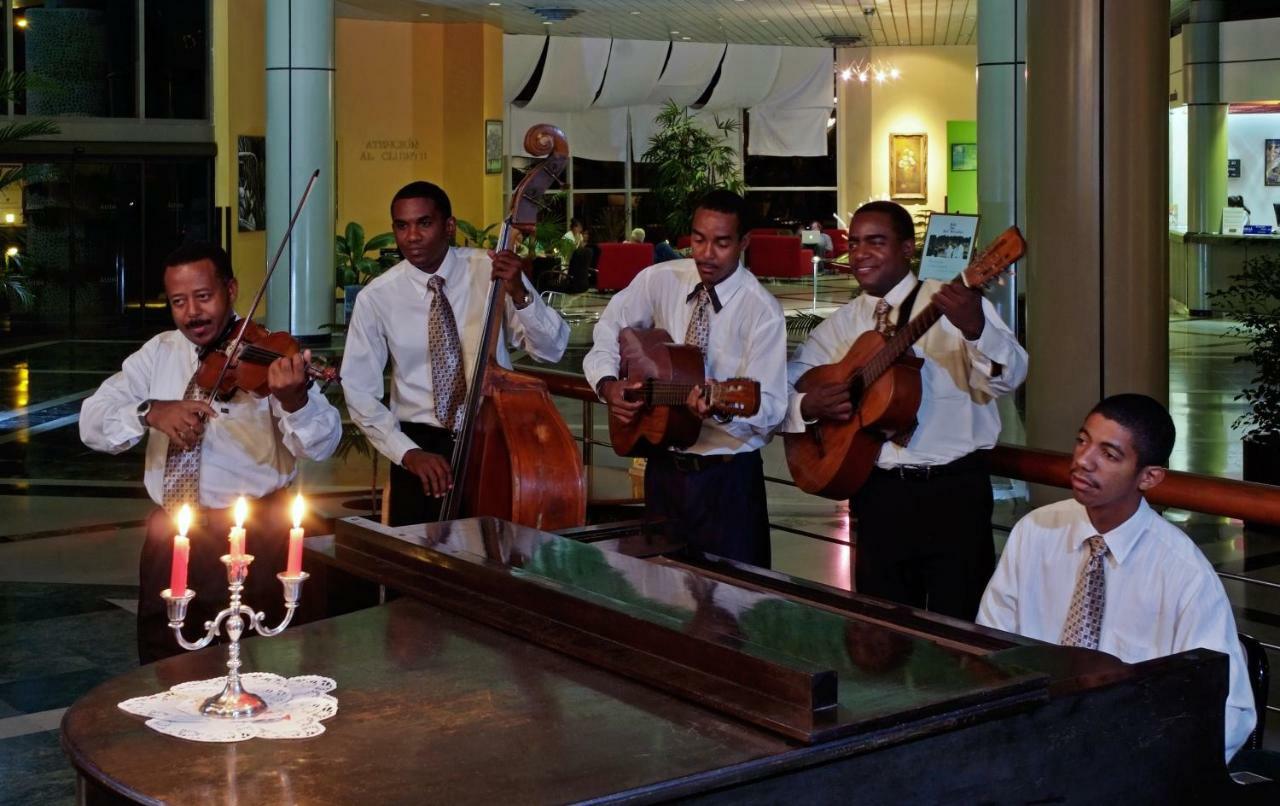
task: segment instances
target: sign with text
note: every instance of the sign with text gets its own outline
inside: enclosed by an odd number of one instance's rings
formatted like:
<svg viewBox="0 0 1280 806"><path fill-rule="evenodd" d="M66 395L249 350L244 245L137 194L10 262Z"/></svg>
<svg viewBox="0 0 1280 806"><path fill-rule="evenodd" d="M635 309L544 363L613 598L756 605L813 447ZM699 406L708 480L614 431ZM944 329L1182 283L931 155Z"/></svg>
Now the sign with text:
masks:
<svg viewBox="0 0 1280 806"><path fill-rule="evenodd" d="M973 246L977 233L979 216L973 215L931 213L924 242L919 274L920 279L951 280L966 268L972 255Z"/></svg>

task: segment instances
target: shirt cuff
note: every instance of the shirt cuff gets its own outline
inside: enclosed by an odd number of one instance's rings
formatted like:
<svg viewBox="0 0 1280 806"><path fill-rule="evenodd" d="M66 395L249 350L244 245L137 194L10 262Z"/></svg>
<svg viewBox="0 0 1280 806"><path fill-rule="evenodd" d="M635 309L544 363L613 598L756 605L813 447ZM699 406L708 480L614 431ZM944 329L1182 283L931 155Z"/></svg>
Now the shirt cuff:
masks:
<svg viewBox="0 0 1280 806"><path fill-rule="evenodd" d="M393 433L389 434L387 438L387 443L388 449L387 454L389 458L395 457L394 460L397 465L403 466L403 461L405 454L411 450L420 449L418 445L402 431L398 430Z"/></svg>
<svg viewBox="0 0 1280 806"><path fill-rule="evenodd" d="M779 429L782 433L803 433L808 423L801 414L801 403L806 393L793 392L788 401L787 413Z"/></svg>
<svg viewBox="0 0 1280 806"><path fill-rule="evenodd" d="M1006 358L1007 346L1005 335L988 321L978 339L972 341L965 339L966 348L970 353L971 358L978 359L984 359L987 367L993 362L1007 364Z"/></svg>

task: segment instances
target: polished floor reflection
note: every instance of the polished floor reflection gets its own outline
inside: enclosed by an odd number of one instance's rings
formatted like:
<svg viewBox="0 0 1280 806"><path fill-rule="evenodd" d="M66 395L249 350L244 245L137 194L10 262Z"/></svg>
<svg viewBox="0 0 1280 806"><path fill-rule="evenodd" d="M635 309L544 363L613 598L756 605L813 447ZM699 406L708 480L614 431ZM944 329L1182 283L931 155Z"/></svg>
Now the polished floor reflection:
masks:
<svg viewBox="0 0 1280 806"><path fill-rule="evenodd" d="M151 506L141 485L142 449L116 457L93 453L78 441L78 406L141 340L113 339L20 342L11 337L0 346L0 782L0 803L71 803L74 779L58 746L57 723L66 707L92 686L135 665L133 614L142 519ZM1239 433L1232 427L1243 406L1235 397L1251 376L1249 365L1232 362L1243 346L1222 321L1178 318L1170 321L1170 403L1180 435L1172 464L1177 469L1239 478L1241 470ZM846 505L807 496L790 487L780 443L766 449L775 565L779 570L843 588L850 587L850 526ZM1183 526L1221 571L1280 584L1280 537L1247 532L1238 521L1170 511L1166 516ZM386 466L353 449L343 457L302 466L299 482L317 505L335 514L363 511L372 478L385 479ZM1276 589L1229 579L1225 581L1241 629L1269 643L1280 643L1280 596ZM812 312L825 316L850 297L850 281L834 277L769 285L790 315ZM620 512L633 500L631 462L616 457L607 446L593 449L592 498L614 502ZM570 351L560 368L576 372L607 297L587 294L551 300L573 326ZM995 532L998 544L1027 505L1025 485L995 478L998 506ZM607 427L602 408L562 399L560 407L575 435L590 416L594 438L607 443ZM1272 728L1268 745L1280 745L1280 729Z"/></svg>

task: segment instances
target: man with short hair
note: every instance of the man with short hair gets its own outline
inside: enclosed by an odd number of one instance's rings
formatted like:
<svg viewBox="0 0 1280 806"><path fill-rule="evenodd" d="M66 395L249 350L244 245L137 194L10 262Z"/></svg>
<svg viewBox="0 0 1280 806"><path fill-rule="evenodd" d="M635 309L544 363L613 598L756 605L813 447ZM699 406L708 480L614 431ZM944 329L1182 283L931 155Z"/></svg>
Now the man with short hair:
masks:
<svg viewBox="0 0 1280 806"><path fill-rule="evenodd" d="M740 262L748 242L745 200L729 190L715 190L704 196L695 209L692 224L692 258L659 263L645 269L611 299L594 332L594 344L584 361L584 373L614 417L627 423L639 415L642 404L625 396L641 385L619 380L619 333L624 327L665 329L677 342L698 345L703 352L706 378L751 377L761 382L761 407L755 416L724 421L709 418L708 405L693 393L687 405L703 420L698 440L685 451L666 450L648 459L645 476L646 513L650 518L664 518L669 535L686 540L691 550L767 567L771 559L761 451L786 411L786 331L781 306Z"/></svg>
<svg viewBox="0 0 1280 806"><path fill-rule="evenodd" d="M452 246L456 225L448 195L435 184L418 180L397 191L391 203L393 233L403 260L372 281L357 297L348 331L342 370L342 384L351 417L378 451L392 461L389 524L399 525L437 520L443 497L453 485L451 463L455 432L460 426L467 385L475 369L491 281L502 280L506 290L502 322L506 337L496 344L496 358L503 367L511 368L506 342L523 349L538 361L559 361L568 343L569 329L565 321L539 298L522 272L522 261L511 251L492 252ZM384 367L392 360L390 409L382 403Z"/></svg>
<svg viewBox="0 0 1280 806"><path fill-rule="evenodd" d="M130 449L149 433L144 476L147 492L158 507L148 518L146 538L141 552L138 615L138 652L143 664L181 652L169 626L161 591L168 587L175 514L182 504L189 504L197 515L190 532L189 587L198 593L188 609L187 624L199 625L213 618L225 601L226 570L219 558L226 553L232 503L241 495L260 500L251 505L247 549L256 558L247 580L246 599L273 623L284 613L275 573L284 569L289 521L285 490L296 476L296 459L324 460L332 454L341 437L340 416L305 374L311 351L277 359L266 370L270 395L262 399L238 389L229 399L211 403L209 393L196 387L195 376L202 356L222 344L237 321L233 307L239 288L226 252L216 245L188 241L165 259L164 288L176 329L157 334L123 362L122 370L108 379L82 406L79 423L81 440L92 449L115 454Z"/></svg>
<svg viewBox="0 0 1280 806"><path fill-rule="evenodd" d="M923 359L918 425L884 442L868 479L849 502L856 519L856 591L968 620L973 618L996 559L990 523L994 504L986 460L1001 431L996 398L1014 390L1025 379L1028 355L980 291L935 280L919 281L909 269L914 250L914 227L910 214L896 202L874 201L859 207L849 225L849 265L863 292L819 325L793 356L787 371L796 390L783 431L800 432L821 421L848 422L856 411L848 383L810 384L802 377L812 368L841 361L861 334L874 329L889 336L932 302L944 316L917 341L912 352Z"/></svg>
<svg viewBox="0 0 1280 806"><path fill-rule="evenodd" d="M1228 762L1253 730L1256 714L1234 618L1221 581L1198 547L1181 531L1149 507L1144 494L1163 481L1175 437L1174 425L1166 409L1152 398L1137 394L1118 394L1096 404L1078 431L1071 466L1072 499L1044 506L1023 517L1014 528L981 603L977 623L1040 640L1101 650L1132 663L1202 647L1229 655L1229 688L1225 706L1225 754Z"/></svg>
<svg viewBox="0 0 1280 806"><path fill-rule="evenodd" d="M626 240L631 243L644 243L645 241L646 233L644 229L640 227L636 227L631 230Z"/></svg>

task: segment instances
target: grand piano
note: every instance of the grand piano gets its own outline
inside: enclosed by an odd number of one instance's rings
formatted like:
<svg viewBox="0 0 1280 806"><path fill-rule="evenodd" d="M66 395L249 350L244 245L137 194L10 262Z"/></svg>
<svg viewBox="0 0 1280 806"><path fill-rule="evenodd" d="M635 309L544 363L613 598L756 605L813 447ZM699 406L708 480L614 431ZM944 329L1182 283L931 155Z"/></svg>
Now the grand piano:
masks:
<svg viewBox="0 0 1280 806"><path fill-rule="evenodd" d="M337 522L334 536L311 540L309 559L394 592L388 603L289 629L281 637L244 642L245 669L336 678L340 710L316 739L219 745L195 744L155 734L114 704L186 680L221 675L224 654L216 647L160 662L107 682L72 707L63 722L63 745L79 773L84 801L273 803L704 802L909 803L1204 802L1229 791L1221 747L1228 661L1221 654L1200 650L1130 665L1098 652L1054 646L724 561L685 558L669 540L637 529L590 528L555 535L488 518L395 528L354 517Z"/></svg>

